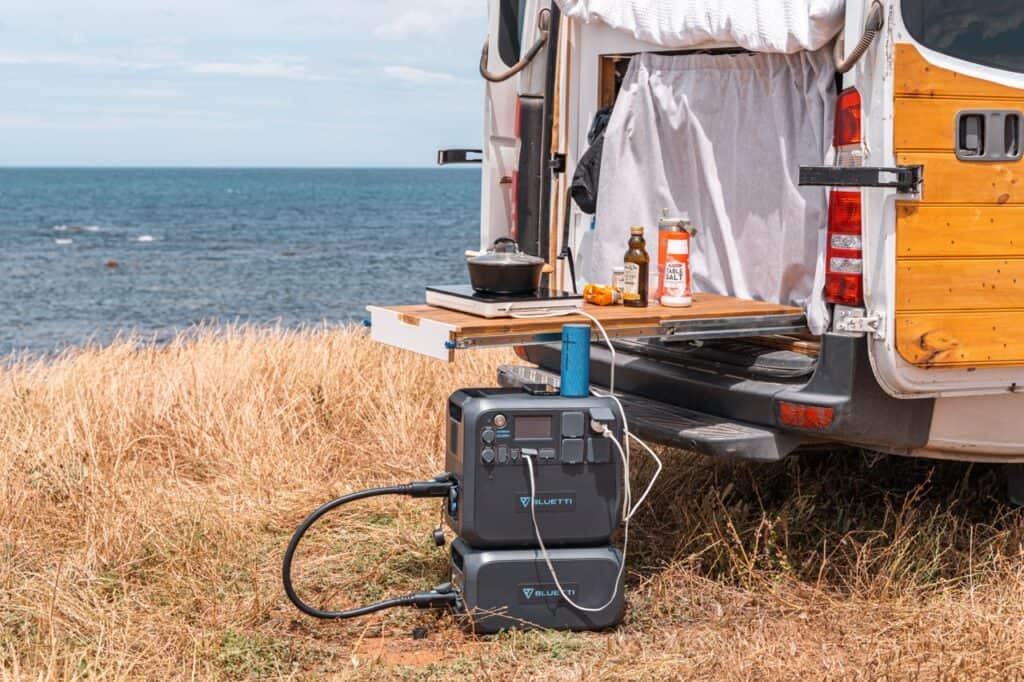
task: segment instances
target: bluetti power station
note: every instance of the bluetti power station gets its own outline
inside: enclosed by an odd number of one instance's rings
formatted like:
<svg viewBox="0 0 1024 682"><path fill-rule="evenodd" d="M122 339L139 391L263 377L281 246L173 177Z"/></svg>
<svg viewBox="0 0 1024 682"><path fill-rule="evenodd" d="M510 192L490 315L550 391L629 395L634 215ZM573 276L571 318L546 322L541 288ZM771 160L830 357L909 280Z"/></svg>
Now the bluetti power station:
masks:
<svg viewBox="0 0 1024 682"><path fill-rule="evenodd" d="M511 628L536 627L575 630L600 630L619 624L624 612L622 552L612 544L613 535L621 528L630 499L625 479L624 414L614 397L589 394L589 325L567 325L563 331L563 377L560 391L547 386L529 386L523 389L467 388L454 392L446 405L446 472L432 480L357 492L327 503L315 511L297 528L285 553L282 575L286 594L299 610L318 618L350 618L397 606L452 608L475 633L490 633ZM443 498L443 519L458 536L450 547L450 581L433 589L343 611L327 611L310 606L298 597L291 581L291 568L296 548L309 527L330 510L359 499L388 494ZM444 544L443 530L434 531L438 544Z"/></svg>

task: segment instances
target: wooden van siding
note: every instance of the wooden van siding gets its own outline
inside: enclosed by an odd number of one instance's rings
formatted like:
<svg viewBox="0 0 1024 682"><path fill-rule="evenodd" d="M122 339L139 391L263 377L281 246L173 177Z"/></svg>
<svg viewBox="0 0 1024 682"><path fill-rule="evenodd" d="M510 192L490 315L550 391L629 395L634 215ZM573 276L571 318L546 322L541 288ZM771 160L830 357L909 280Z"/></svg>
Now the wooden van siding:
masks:
<svg viewBox="0 0 1024 682"><path fill-rule="evenodd" d="M929 64L913 44L901 43L896 45L896 66L894 88L897 97L918 97L933 98L946 96L951 98L981 100L1006 98L1011 99L1021 98L1024 94L1021 90L961 74ZM983 106L971 108L988 108Z"/></svg>
<svg viewBox="0 0 1024 682"><path fill-rule="evenodd" d="M897 203L896 256L896 345L900 356L921 367L955 367L1014 366L1024 364L1024 163L961 162L954 152L956 115L961 110L997 108L1024 111L1024 91L973 78L928 64L913 45L901 44L896 46L894 143L897 163L924 165L924 187L921 201Z"/></svg>
<svg viewBox="0 0 1024 682"><path fill-rule="evenodd" d="M901 356L909 362L922 367L963 367L1008 366L1024 364L1024 345L1021 334L1024 324L1024 310L985 312L951 312L903 314L897 316L897 348Z"/></svg>
<svg viewBox="0 0 1024 682"><path fill-rule="evenodd" d="M917 151L933 151L946 153L955 151L956 119L959 112L970 109L995 109L1024 112L1024 95L1016 99L1007 99L966 102L960 99L942 98L896 98L895 103L894 144L896 149L904 152Z"/></svg>
<svg viewBox="0 0 1024 682"><path fill-rule="evenodd" d="M1024 308L1024 259L973 260L961 259L951 260L902 260L897 263L897 278L903 285L897 289L896 312L923 310L952 310L1003 309Z"/></svg>
<svg viewBox="0 0 1024 682"><path fill-rule="evenodd" d="M1024 206L1005 206L998 211L992 211L985 205L921 205L916 202L901 202L897 208L897 257L901 259L919 258L1024 257Z"/></svg>

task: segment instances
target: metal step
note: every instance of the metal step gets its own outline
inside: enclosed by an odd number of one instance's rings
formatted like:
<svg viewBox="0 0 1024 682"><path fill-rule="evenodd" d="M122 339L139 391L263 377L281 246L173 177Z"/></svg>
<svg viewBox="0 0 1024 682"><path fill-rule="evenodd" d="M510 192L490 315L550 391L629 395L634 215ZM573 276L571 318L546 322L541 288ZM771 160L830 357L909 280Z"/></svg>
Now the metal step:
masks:
<svg viewBox="0 0 1024 682"><path fill-rule="evenodd" d="M769 462L781 461L800 444L798 436L767 427L740 422L664 403L634 395L618 393L627 415L630 430L646 440L709 456ZM536 367L500 366L498 372L499 384L508 387L529 384L549 384L557 387L561 379L558 375Z"/></svg>

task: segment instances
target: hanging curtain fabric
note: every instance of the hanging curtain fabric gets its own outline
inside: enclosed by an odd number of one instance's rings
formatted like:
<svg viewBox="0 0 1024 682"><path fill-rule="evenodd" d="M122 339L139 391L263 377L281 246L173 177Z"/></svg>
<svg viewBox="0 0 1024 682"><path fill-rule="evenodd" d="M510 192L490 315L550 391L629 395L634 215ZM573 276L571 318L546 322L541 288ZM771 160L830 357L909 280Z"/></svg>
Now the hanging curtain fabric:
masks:
<svg viewBox="0 0 1024 682"><path fill-rule="evenodd" d="M573 19L585 22L601 22L614 29L630 33L638 40L673 49L686 49L709 46L735 45L756 52L793 53L802 50L818 50L830 42L843 26L845 14L845 0L557 0L563 13Z"/></svg>
<svg viewBox="0 0 1024 682"><path fill-rule="evenodd" d="M824 165L830 150L834 92L833 67L829 50L791 55L759 54L636 55L631 62L605 133L595 225L583 235L579 256L580 273L590 282L609 282L612 266L621 265L631 224L646 226L649 244L656 244L657 221L664 207L674 216L688 214L699 234L691 241L694 290L806 307L811 331L820 334L827 324L827 311L823 299L825 237L827 210L825 189L797 186L800 165ZM656 273L656 249L652 249L652 273Z"/></svg>

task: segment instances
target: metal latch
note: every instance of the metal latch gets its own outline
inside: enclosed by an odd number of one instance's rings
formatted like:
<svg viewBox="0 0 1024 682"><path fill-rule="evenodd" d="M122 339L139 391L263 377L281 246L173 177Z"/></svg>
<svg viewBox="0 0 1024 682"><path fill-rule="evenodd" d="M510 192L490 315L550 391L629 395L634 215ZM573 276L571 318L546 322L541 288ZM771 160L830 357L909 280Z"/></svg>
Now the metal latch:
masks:
<svg viewBox="0 0 1024 682"><path fill-rule="evenodd" d="M857 187L880 188L896 188L900 193L919 194L923 180L923 165L912 166L880 167L840 166L800 166L799 185L806 186Z"/></svg>
<svg viewBox="0 0 1024 682"><path fill-rule="evenodd" d="M833 328L835 332L856 333L869 333L884 339L884 315L878 313L871 315L866 315L863 309L835 306Z"/></svg>
<svg viewBox="0 0 1024 682"><path fill-rule="evenodd" d="M482 163L482 156L478 158L474 155L482 155L482 150L478 149L443 149L438 151L437 164L442 165L469 163Z"/></svg>

